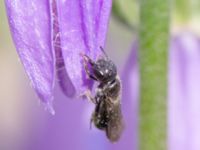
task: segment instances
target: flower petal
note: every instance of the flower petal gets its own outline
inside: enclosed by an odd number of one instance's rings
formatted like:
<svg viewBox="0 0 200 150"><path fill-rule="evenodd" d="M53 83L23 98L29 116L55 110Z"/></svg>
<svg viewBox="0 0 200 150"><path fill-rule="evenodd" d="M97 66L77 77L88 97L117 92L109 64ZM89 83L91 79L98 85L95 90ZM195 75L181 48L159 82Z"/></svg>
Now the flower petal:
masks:
<svg viewBox="0 0 200 150"><path fill-rule="evenodd" d="M51 9L52 27L52 31L53 29L52 35L53 39L52 41L53 45L53 49L55 53L56 63L56 68L57 76L61 89L65 95L69 97L73 97L75 94L75 89L70 79L69 80L69 76L65 67L64 59L63 56L60 44L60 30L58 20L58 16L57 5L56 0L51 0Z"/></svg>
<svg viewBox="0 0 200 150"><path fill-rule="evenodd" d="M199 69L200 63L200 42L199 38L194 35L190 33L186 32L186 33L179 34L176 38L172 40L170 52L169 77L169 103L168 101L169 109L169 140L169 150L195 150L200 149L200 145L199 141L200 137L200 118L199 120L200 112L200 100L199 102L200 96L199 88L200 82L200 67Z"/></svg>
<svg viewBox="0 0 200 150"><path fill-rule="evenodd" d="M110 0L75 0L71 1L67 0L58 0L57 2L58 18L60 30L60 36L62 52L65 63L65 66L68 73L69 77L72 81L78 94L82 93L86 87L90 87L91 85L90 81L86 79L85 71L83 70L83 66L82 59L79 53L84 53L88 55L93 59L95 59L99 56L101 52L99 48L100 46L104 46L106 35L108 22L112 1Z"/></svg>
<svg viewBox="0 0 200 150"><path fill-rule="evenodd" d="M26 0L5 0L6 5L8 18L13 39L17 49L18 53L30 80L32 85L36 91L39 97L46 105L50 109L51 113L54 113L51 105L53 98L52 93L54 77L54 68L53 70L54 63L54 59L51 47L51 30L50 9L49 0L32 0L31 2Z"/></svg>

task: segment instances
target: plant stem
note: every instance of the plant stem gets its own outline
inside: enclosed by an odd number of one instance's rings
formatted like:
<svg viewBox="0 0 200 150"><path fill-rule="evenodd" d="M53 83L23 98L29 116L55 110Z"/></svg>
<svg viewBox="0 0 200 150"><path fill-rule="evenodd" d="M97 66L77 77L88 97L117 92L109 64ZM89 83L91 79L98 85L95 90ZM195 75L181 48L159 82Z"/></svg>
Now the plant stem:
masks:
<svg viewBox="0 0 200 150"><path fill-rule="evenodd" d="M169 13L170 9L169 8L170 4L168 0L140 0L140 29L139 33L140 49L139 53L140 69L140 93L140 146L140 150L167 150L166 142L167 144L167 110L166 106L167 90L167 75L168 49L169 41L168 43L169 33Z"/></svg>

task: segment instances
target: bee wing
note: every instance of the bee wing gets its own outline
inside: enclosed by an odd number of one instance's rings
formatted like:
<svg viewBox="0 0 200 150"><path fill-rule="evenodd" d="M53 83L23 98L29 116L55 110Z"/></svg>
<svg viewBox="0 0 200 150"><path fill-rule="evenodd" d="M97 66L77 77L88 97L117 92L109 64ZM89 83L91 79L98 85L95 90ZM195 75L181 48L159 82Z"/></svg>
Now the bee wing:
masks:
<svg viewBox="0 0 200 150"><path fill-rule="evenodd" d="M118 141L121 135L124 128L122 116L121 111L120 104L117 104L117 106L113 106L113 107L110 113L110 119L107 126L106 130L106 134L108 138L111 142L114 142Z"/></svg>

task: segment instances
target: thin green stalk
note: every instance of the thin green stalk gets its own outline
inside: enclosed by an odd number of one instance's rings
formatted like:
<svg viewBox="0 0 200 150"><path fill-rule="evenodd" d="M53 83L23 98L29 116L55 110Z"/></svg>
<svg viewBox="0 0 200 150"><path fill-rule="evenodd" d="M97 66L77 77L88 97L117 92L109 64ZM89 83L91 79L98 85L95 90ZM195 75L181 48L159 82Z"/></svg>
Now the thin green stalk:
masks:
<svg viewBox="0 0 200 150"><path fill-rule="evenodd" d="M168 42L169 34L169 11L170 11L169 7L170 5L169 0L140 0L140 28L139 35L140 49L139 53L140 69L140 77L141 82L140 87L140 143L140 150L166 150L167 148L167 111L166 107L167 107L166 99L167 97L167 72L168 50L169 40Z"/></svg>

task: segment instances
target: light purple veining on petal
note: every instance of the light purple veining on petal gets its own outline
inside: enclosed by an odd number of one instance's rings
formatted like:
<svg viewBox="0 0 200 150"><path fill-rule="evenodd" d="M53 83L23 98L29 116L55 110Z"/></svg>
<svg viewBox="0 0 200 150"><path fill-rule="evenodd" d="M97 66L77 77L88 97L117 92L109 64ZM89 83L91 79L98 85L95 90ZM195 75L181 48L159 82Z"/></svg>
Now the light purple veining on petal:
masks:
<svg viewBox="0 0 200 150"><path fill-rule="evenodd" d="M199 38L192 34L187 32L179 35L175 38L179 40L171 43L172 48L170 49L169 80L169 113L169 150L196 150L200 149L200 141L199 143L200 135L200 94L199 90L200 84L200 42ZM185 56L184 61L180 57Z"/></svg>
<svg viewBox="0 0 200 150"><path fill-rule="evenodd" d="M54 51L56 60L55 64L57 75L58 81L61 88L61 89L65 95L69 97L73 97L75 94L75 89L70 79L69 78L67 71L65 67L64 59L63 56L60 44L60 34L58 18L57 7L56 0L51 0L51 16L52 34L52 39L51 41L53 46L52 46Z"/></svg>
<svg viewBox="0 0 200 150"><path fill-rule="evenodd" d="M52 94L54 75L54 68L53 70L54 63L53 56L51 48L51 40L50 38L51 36L50 19L49 0L34 0L30 1L24 0L6 0L5 3L6 5L8 18L13 39L15 43L18 53L23 64L27 74L30 79L33 86L41 100L44 102L53 114L53 110L51 105L53 98Z"/></svg>
<svg viewBox="0 0 200 150"><path fill-rule="evenodd" d="M58 81L62 90L65 95L69 97L73 97L75 94L75 89L70 79L69 78L68 74L65 67L64 60L62 54L61 49L57 48L55 48L56 58L56 69L57 73Z"/></svg>
<svg viewBox="0 0 200 150"><path fill-rule="evenodd" d="M86 79L85 71L83 69L83 62L80 53L84 53L88 55L93 59L96 59L101 53L99 46L104 46L108 22L112 0L98 0L94 2L93 0L76 0L72 1L66 0L57 0L58 14L58 18L60 26L60 31L61 35L60 35L62 51L65 62L65 66L69 76L73 83L78 94L84 92L86 87L91 86L90 81ZM98 22L96 18L100 19Z"/></svg>

